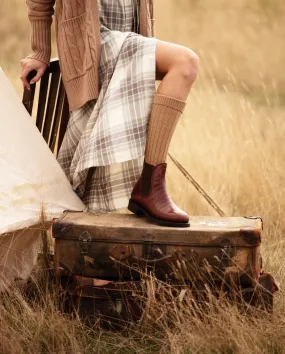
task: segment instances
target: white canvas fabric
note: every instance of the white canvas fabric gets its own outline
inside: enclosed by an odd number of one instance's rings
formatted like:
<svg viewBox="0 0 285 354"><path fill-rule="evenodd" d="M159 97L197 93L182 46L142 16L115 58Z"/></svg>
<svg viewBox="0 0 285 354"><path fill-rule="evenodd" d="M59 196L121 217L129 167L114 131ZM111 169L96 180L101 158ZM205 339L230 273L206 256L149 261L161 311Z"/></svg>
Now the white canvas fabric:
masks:
<svg viewBox="0 0 285 354"><path fill-rule="evenodd" d="M50 222L54 217L58 217L66 209L78 211L86 209L84 204L74 192L66 176L42 137L33 120L26 111L17 94L2 70L0 68L0 269L11 277L26 278L35 262L36 256L35 248L38 244L38 233L35 226L40 224L41 209L45 211L45 222Z"/></svg>

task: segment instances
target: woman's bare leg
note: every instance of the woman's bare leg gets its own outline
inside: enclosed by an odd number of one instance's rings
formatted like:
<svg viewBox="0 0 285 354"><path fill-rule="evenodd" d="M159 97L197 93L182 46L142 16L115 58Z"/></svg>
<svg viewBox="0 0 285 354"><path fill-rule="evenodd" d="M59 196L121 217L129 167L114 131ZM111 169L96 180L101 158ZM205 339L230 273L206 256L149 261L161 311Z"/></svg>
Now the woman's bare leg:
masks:
<svg viewBox="0 0 285 354"><path fill-rule="evenodd" d="M189 226L189 218L187 214L175 205L167 193L165 184L166 160L169 146L178 121L185 107L187 98L191 88L196 78L198 69L198 58L196 54L189 49L176 45L164 42L158 41L156 55L156 78L162 81L154 98L147 139L144 166L141 178L137 183L132 193L129 205L129 209L136 214L144 214L159 224L168 226L185 227Z"/></svg>
<svg viewBox="0 0 285 354"><path fill-rule="evenodd" d="M156 55L156 78L161 81L159 88L155 97L151 116L147 142L146 146L145 157L146 162L152 165L157 165L166 161L169 145L178 121L185 107L187 98L191 88L196 78L198 69L198 56L191 50L181 46L165 42L158 41Z"/></svg>
<svg viewBox="0 0 285 354"><path fill-rule="evenodd" d="M157 80L161 80L161 82L157 92L158 94L179 99L185 102L192 86L196 78L198 70L199 58L192 50L178 45L160 41L158 40L156 54L156 76Z"/></svg>

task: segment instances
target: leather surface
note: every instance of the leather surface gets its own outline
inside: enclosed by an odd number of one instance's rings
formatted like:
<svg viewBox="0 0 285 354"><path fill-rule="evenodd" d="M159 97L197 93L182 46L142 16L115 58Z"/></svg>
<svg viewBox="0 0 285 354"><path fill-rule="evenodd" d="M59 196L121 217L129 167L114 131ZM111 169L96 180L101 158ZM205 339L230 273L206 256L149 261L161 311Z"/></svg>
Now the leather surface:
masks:
<svg viewBox="0 0 285 354"><path fill-rule="evenodd" d="M167 193L165 177L167 165L166 163L160 164L156 166L152 166L146 163L145 163L142 175L135 186L130 199L143 208L155 218L160 220L178 223L188 223L189 219L188 215L178 207L175 204Z"/></svg>

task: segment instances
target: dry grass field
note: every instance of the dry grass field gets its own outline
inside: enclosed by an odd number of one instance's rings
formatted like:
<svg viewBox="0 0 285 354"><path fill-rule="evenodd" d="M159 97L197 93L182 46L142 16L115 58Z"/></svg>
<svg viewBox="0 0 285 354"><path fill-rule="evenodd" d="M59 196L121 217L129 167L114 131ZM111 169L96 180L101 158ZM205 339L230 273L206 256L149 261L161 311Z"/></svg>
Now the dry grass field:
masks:
<svg viewBox="0 0 285 354"><path fill-rule="evenodd" d="M261 215L264 220L263 256L265 269L273 273L281 284L281 289L285 279L285 112L285 53L284 44L285 22L285 0L156 0L157 37L191 47L200 57L200 69L199 78L189 98L187 109L180 123L171 146L172 153L193 175L228 215ZM110 335L83 327L78 320L72 320L59 314L54 304L56 298L43 292L43 304L32 306L16 291L0 301L0 354L21 353L89 353L222 353L233 354L285 353L285 301L283 291L275 295L275 310L272 317L264 315L252 318L240 314L235 307L213 300L206 315L196 316L187 308L182 308L174 301L157 305L153 300L151 313L143 327L136 328L124 335L114 334ZM0 7L0 64L20 94L21 84L18 79L19 73L19 60L29 53L29 27L24 0L2 0ZM168 184L174 199L192 215L215 215L213 211L170 161ZM171 309L166 321L166 310Z"/></svg>

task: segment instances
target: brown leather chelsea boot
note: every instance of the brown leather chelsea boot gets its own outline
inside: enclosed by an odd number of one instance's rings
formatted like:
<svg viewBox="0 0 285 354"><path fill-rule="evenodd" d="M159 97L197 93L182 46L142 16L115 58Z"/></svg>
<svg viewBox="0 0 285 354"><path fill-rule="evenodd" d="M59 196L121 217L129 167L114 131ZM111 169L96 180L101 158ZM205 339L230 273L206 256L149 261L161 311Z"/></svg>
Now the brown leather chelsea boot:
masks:
<svg viewBox="0 0 285 354"><path fill-rule="evenodd" d="M156 166L151 165L144 162L143 173L133 189L129 203L128 209L136 215L145 215L151 220L162 226L181 227L189 227L189 216L174 204L167 192L166 187L165 175L166 173L167 164L163 163Z"/></svg>

